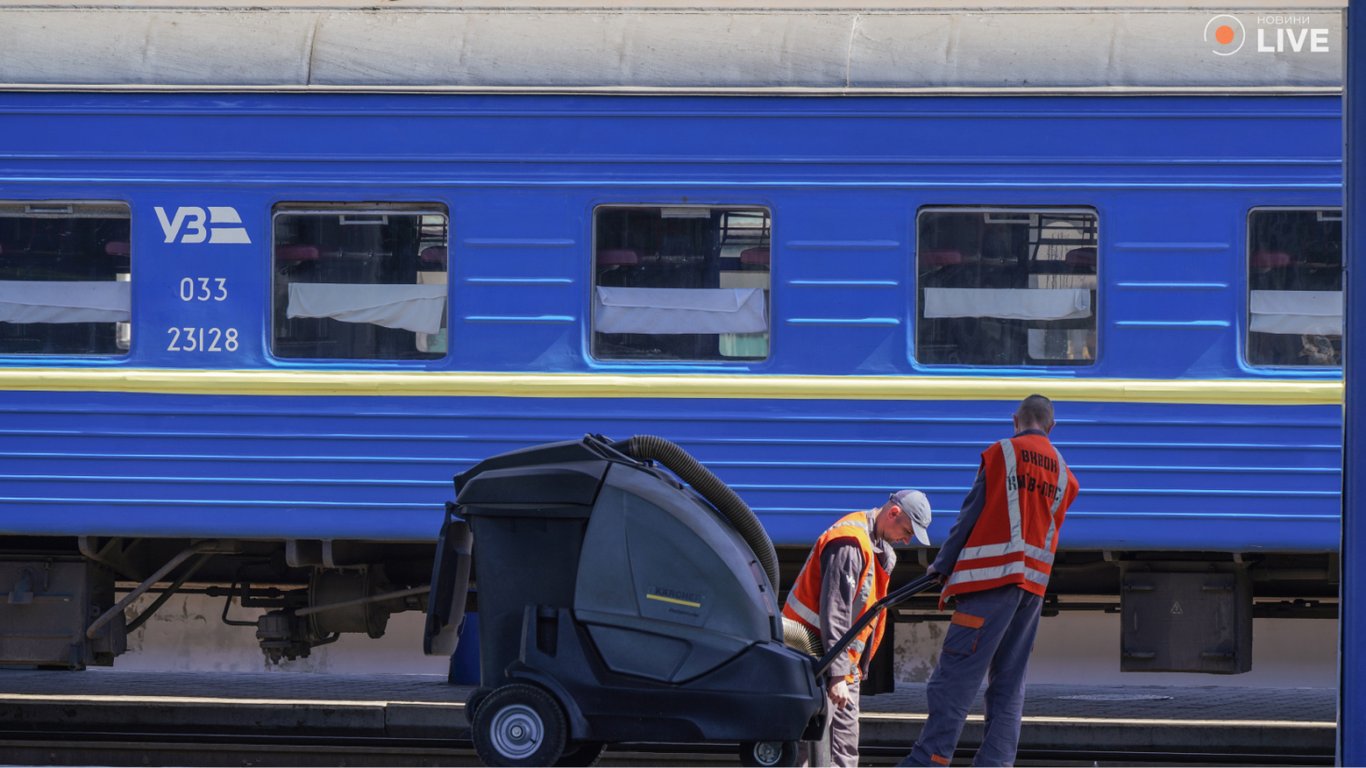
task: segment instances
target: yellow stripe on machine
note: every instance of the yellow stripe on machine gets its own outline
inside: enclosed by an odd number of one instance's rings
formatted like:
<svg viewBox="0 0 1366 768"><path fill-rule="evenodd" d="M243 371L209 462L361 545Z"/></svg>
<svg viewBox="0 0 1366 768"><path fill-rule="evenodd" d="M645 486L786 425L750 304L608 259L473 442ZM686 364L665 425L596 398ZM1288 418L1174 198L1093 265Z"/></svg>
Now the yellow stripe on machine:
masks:
<svg viewBox="0 0 1366 768"><path fill-rule="evenodd" d="M404 372L340 370L211 370L84 368L0 368L0 391L85 391L200 395L501 397L520 398L676 398L687 399L1016 401L1037 391L1059 401L1257 405L1341 405L1343 398L1342 381L1275 379L1190 380L1182 379L1074 379L913 375L901 376L818 376L727 374Z"/></svg>
<svg viewBox="0 0 1366 768"><path fill-rule="evenodd" d="M664 596L651 593L647 593L646 598L652 600L689 607L694 608L700 608L702 604L698 602Z"/></svg>

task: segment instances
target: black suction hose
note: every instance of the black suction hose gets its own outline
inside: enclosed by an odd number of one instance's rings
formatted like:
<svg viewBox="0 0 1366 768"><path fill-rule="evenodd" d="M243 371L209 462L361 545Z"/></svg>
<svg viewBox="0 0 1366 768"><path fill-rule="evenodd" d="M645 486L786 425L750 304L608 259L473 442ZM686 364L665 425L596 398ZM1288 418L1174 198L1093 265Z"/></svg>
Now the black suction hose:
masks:
<svg viewBox="0 0 1366 768"><path fill-rule="evenodd" d="M827 670L835 660L855 638L859 632L875 619L882 611L903 601L940 583L937 574L927 573L921 577L894 590L865 611L850 628L815 664L815 673L818 677Z"/></svg>
<svg viewBox="0 0 1366 768"><path fill-rule="evenodd" d="M691 486L726 517L756 555L774 590L778 590L779 580L778 564L775 548L756 515L737 494L677 444L660 437L649 435L638 435L614 444L614 448L638 460L654 460L666 467Z"/></svg>

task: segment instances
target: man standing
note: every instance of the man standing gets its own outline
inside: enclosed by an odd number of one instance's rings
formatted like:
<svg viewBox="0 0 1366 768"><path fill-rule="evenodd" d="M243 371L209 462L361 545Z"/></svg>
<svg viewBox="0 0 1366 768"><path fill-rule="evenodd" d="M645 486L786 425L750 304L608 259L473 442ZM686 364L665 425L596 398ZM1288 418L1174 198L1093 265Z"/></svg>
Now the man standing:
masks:
<svg viewBox="0 0 1366 768"><path fill-rule="evenodd" d="M956 608L936 667L927 686L929 717L916 744L901 765L950 765L970 705L985 675L991 671L985 698L985 734L973 764L979 766L1013 765L1019 740L1026 670L1064 516L1077 494L1078 483L1047 436L1055 424L1051 400L1038 394L1025 398L1013 416L1015 435L984 450L977 477L948 536L930 570L944 583L940 607L952 596Z"/></svg>
<svg viewBox="0 0 1366 768"><path fill-rule="evenodd" d="M837 521L818 538L784 604L783 615L820 635L822 647L828 651L869 607L886 595L896 556L891 544L907 544L913 537L923 545L930 544L926 528L931 521L931 510L926 495L913 489L894 492L881 507L849 514ZM830 737L833 765L850 767L858 765L859 711L859 685L882 638L885 624L885 612L863 629L831 667L827 691L831 710Z"/></svg>

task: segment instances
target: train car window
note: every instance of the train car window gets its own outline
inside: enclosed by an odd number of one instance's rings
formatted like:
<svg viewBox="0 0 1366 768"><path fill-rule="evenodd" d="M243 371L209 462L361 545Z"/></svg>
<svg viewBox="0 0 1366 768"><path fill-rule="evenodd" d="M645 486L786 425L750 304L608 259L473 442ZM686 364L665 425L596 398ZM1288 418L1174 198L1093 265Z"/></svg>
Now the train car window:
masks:
<svg viewBox="0 0 1366 768"><path fill-rule="evenodd" d="M1265 209L1251 210L1248 221L1249 312L1247 354L1248 364L1259 366L1341 366L1342 356L1343 311L1342 250L1342 214L1340 209Z"/></svg>
<svg viewBox="0 0 1366 768"><path fill-rule="evenodd" d="M424 360L442 358L447 352L448 215L444 207L429 205L354 205L280 204L274 210L274 280L272 354L284 358L388 360Z"/></svg>
<svg viewBox="0 0 1366 768"><path fill-rule="evenodd" d="M595 215L592 355L598 359L653 361L735 361L767 359L769 352L769 312L771 231L769 210L759 208L610 206L598 208Z"/></svg>
<svg viewBox="0 0 1366 768"><path fill-rule="evenodd" d="M117 202L16 201L0 203L0 354L43 355L119 355L129 350L131 342L130 223L129 206Z"/></svg>
<svg viewBox="0 0 1366 768"><path fill-rule="evenodd" d="M925 208L917 216L918 317L915 353L918 362L926 364L990 366L1046 365L1088 365L1095 361L1097 344L1098 216L1093 209Z"/></svg>

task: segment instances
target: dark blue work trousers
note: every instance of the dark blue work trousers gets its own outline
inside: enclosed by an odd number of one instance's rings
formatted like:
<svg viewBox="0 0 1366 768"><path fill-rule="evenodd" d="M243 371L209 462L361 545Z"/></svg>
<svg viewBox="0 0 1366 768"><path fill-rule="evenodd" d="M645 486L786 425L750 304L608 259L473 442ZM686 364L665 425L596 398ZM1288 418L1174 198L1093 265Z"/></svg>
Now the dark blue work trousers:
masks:
<svg viewBox="0 0 1366 768"><path fill-rule="evenodd" d="M1028 660L1034 643L1043 599L1016 586L1007 586L957 596L955 618L946 635L941 655L927 687L928 720L911 752L900 766L950 765L969 709L985 676L989 680L985 698L985 736L972 764L976 766L1012 766L1018 746Z"/></svg>

